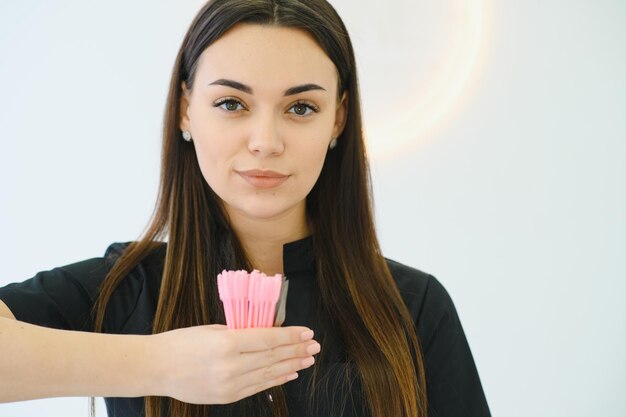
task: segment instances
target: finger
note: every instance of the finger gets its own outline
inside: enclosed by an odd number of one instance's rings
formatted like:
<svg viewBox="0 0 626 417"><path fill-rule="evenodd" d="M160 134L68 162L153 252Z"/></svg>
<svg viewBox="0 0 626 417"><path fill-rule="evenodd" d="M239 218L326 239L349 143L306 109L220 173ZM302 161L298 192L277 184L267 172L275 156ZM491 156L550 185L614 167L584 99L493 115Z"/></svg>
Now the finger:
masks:
<svg viewBox="0 0 626 417"><path fill-rule="evenodd" d="M203 326L208 327L214 330L226 330L229 328L225 325L219 324L211 324L209 325L205 325Z"/></svg>
<svg viewBox="0 0 626 417"><path fill-rule="evenodd" d="M293 345L285 345L263 351L243 353L239 355L240 363L240 369L242 373L247 373L257 369L267 367L279 362L291 359L303 359L308 358L315 354L319 353L321 348L318 342L314 340L300 343Z"/></svg>
<svg viewBox="0 0 626 417"><path fill-rule="evenodd" d="M291 326L289 327L261 328L239 329L233 330L233 335L237 342L239 353L251 352L262 351L284 345L296 344L313 338L313 331L306 327L298 326Z"/></svg>
<svg viewBox="0 0 626 417"><path fill-rule="evenodd" d="M243 388L260 384L280 378L281 376L290 375L310 367L315 363L315 359L311 356L306 358L299 358L291 359L279 362L267 367L259 368L244 375L240 378L240 383Z"/></svg>
<svg viewBox="0 0 626 417"><path fill-rule="evenodd" d="M299 373L295 372L290 374L285 375L281 375L271 380L243 387L239 391L239 398L245 398L278 385L282 385L299 377Z"/></svg>

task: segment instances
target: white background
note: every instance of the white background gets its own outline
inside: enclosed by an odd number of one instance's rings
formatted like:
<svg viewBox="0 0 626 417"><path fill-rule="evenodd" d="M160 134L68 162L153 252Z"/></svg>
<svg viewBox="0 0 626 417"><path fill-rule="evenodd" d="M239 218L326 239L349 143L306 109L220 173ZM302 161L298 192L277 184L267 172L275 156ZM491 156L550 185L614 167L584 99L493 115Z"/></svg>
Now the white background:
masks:
<svg viewBox="0 0 626 417"><path fill-rule="evenodd" d="M415 132L405 125L390 137L372 136L371 140L403 144L394 154L377 156L372 165L379 234L386 255L435 275L452 295L471 346L493 416L626 416L626 305L624 301L626 270L626 3L617 0L471 1L397 1L383 9L381 1L333 1L352 34L360 69L366 126L384 125L396 118L412 118L425 129ZM110 242L134 240L145 227L155 202L159 171L160 133L166 92L173 61L187 27L202 1L32 1L4 0L0 3L0 220L0 285L27 279L38 271L103 254ZM441 69L453 54L468 51L458 40L467 38L463 24L469 10L480 10L482 31L475 64L454 63L453 70L465 65L471 70L454 102L435 118L425 97L441 95L454 80L440 81ZM86 398L42 400L0 405L0 416L87 416ZM421 101L423 111L413 113L408 103Z"/></svg>

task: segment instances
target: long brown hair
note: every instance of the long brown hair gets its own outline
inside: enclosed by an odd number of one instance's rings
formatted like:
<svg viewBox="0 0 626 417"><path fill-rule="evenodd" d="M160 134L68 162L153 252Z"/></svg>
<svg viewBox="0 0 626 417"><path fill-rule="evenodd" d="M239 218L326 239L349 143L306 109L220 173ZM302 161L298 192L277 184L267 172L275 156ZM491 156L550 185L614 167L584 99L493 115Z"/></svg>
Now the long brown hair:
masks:
<svg viewBox="0 0 626 417"><path fill-rule="evenodd" d="M162 162L159 192L154 214L141 238L127 247L107 275L94 308L96 332L102 331L107 305L115 289L133 268L154 249L167 241L162 281L152 332L159 333L177 328L225 322L214 278L222 269L251 269L251 265L221 206L219 198L204 180L197 161L194 147L180 138L180 106L182 81L191 91L200 54L230 28L239 22L304 29L312 35L336 66L339 76L339 97L347 90L349 101L346 124L335 148L327 154L320 177L307 197L307 213L312 229L322 316L333 323L345 343L346 354L361 379L364 397L372 416L426 417L426 392L423 362L415 327L381 252L374 226L370 175L362 131L360 100L354 54L346 28L333 7L324 0L214 0L208 2L198 13L185 36L174 65L164 116ZM145 397L146 417L160 417L167 413L173 417L210 415L211 406L194 405L163 397ZM274 401L270 404L262 392L241 401L250 416L262 413L283 417L289 415L282 386L269 389Z"/></svg>

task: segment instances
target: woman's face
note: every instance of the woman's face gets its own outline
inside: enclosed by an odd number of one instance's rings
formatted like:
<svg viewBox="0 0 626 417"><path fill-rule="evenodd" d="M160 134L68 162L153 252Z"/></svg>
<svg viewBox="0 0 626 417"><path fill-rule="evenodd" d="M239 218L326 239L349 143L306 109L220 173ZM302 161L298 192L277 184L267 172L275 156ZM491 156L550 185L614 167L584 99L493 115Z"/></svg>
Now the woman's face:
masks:
<svg viewBox="0 0 626 417"><path fill-rule="evenodd" d="M297 29L249 24L240 24L235 26L205 50L199 59L192 92L185 91L181 105L181 130L188 130L192 136L200 168L206 181L222 200L229 215L250 219L279 219L294 213L304 214L305 198L314 185L321 171L330 141L342 132L348 99L337 100L338 77L334 64L309 34Z"/></svg>

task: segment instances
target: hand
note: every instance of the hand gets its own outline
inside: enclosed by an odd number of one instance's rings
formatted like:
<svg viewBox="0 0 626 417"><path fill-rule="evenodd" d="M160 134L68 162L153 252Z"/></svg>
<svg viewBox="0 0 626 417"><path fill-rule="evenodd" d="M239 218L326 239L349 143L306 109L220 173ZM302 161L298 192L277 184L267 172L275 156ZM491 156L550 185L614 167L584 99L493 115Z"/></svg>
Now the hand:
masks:
<svg viewBox="0 0 626 417"><path fill-rule="evenodd" d="M157 395L168 396L184 402L198 404L224 404L234 402L274 386L280 385L297 378L297 371L310 367L314 362L313 354L320 352L320 345L312 338L314 333L305 327L285 327L238 329L233 330L221 325L207 325L178 329L151 336L155 357L157 373Z"/></svg>

